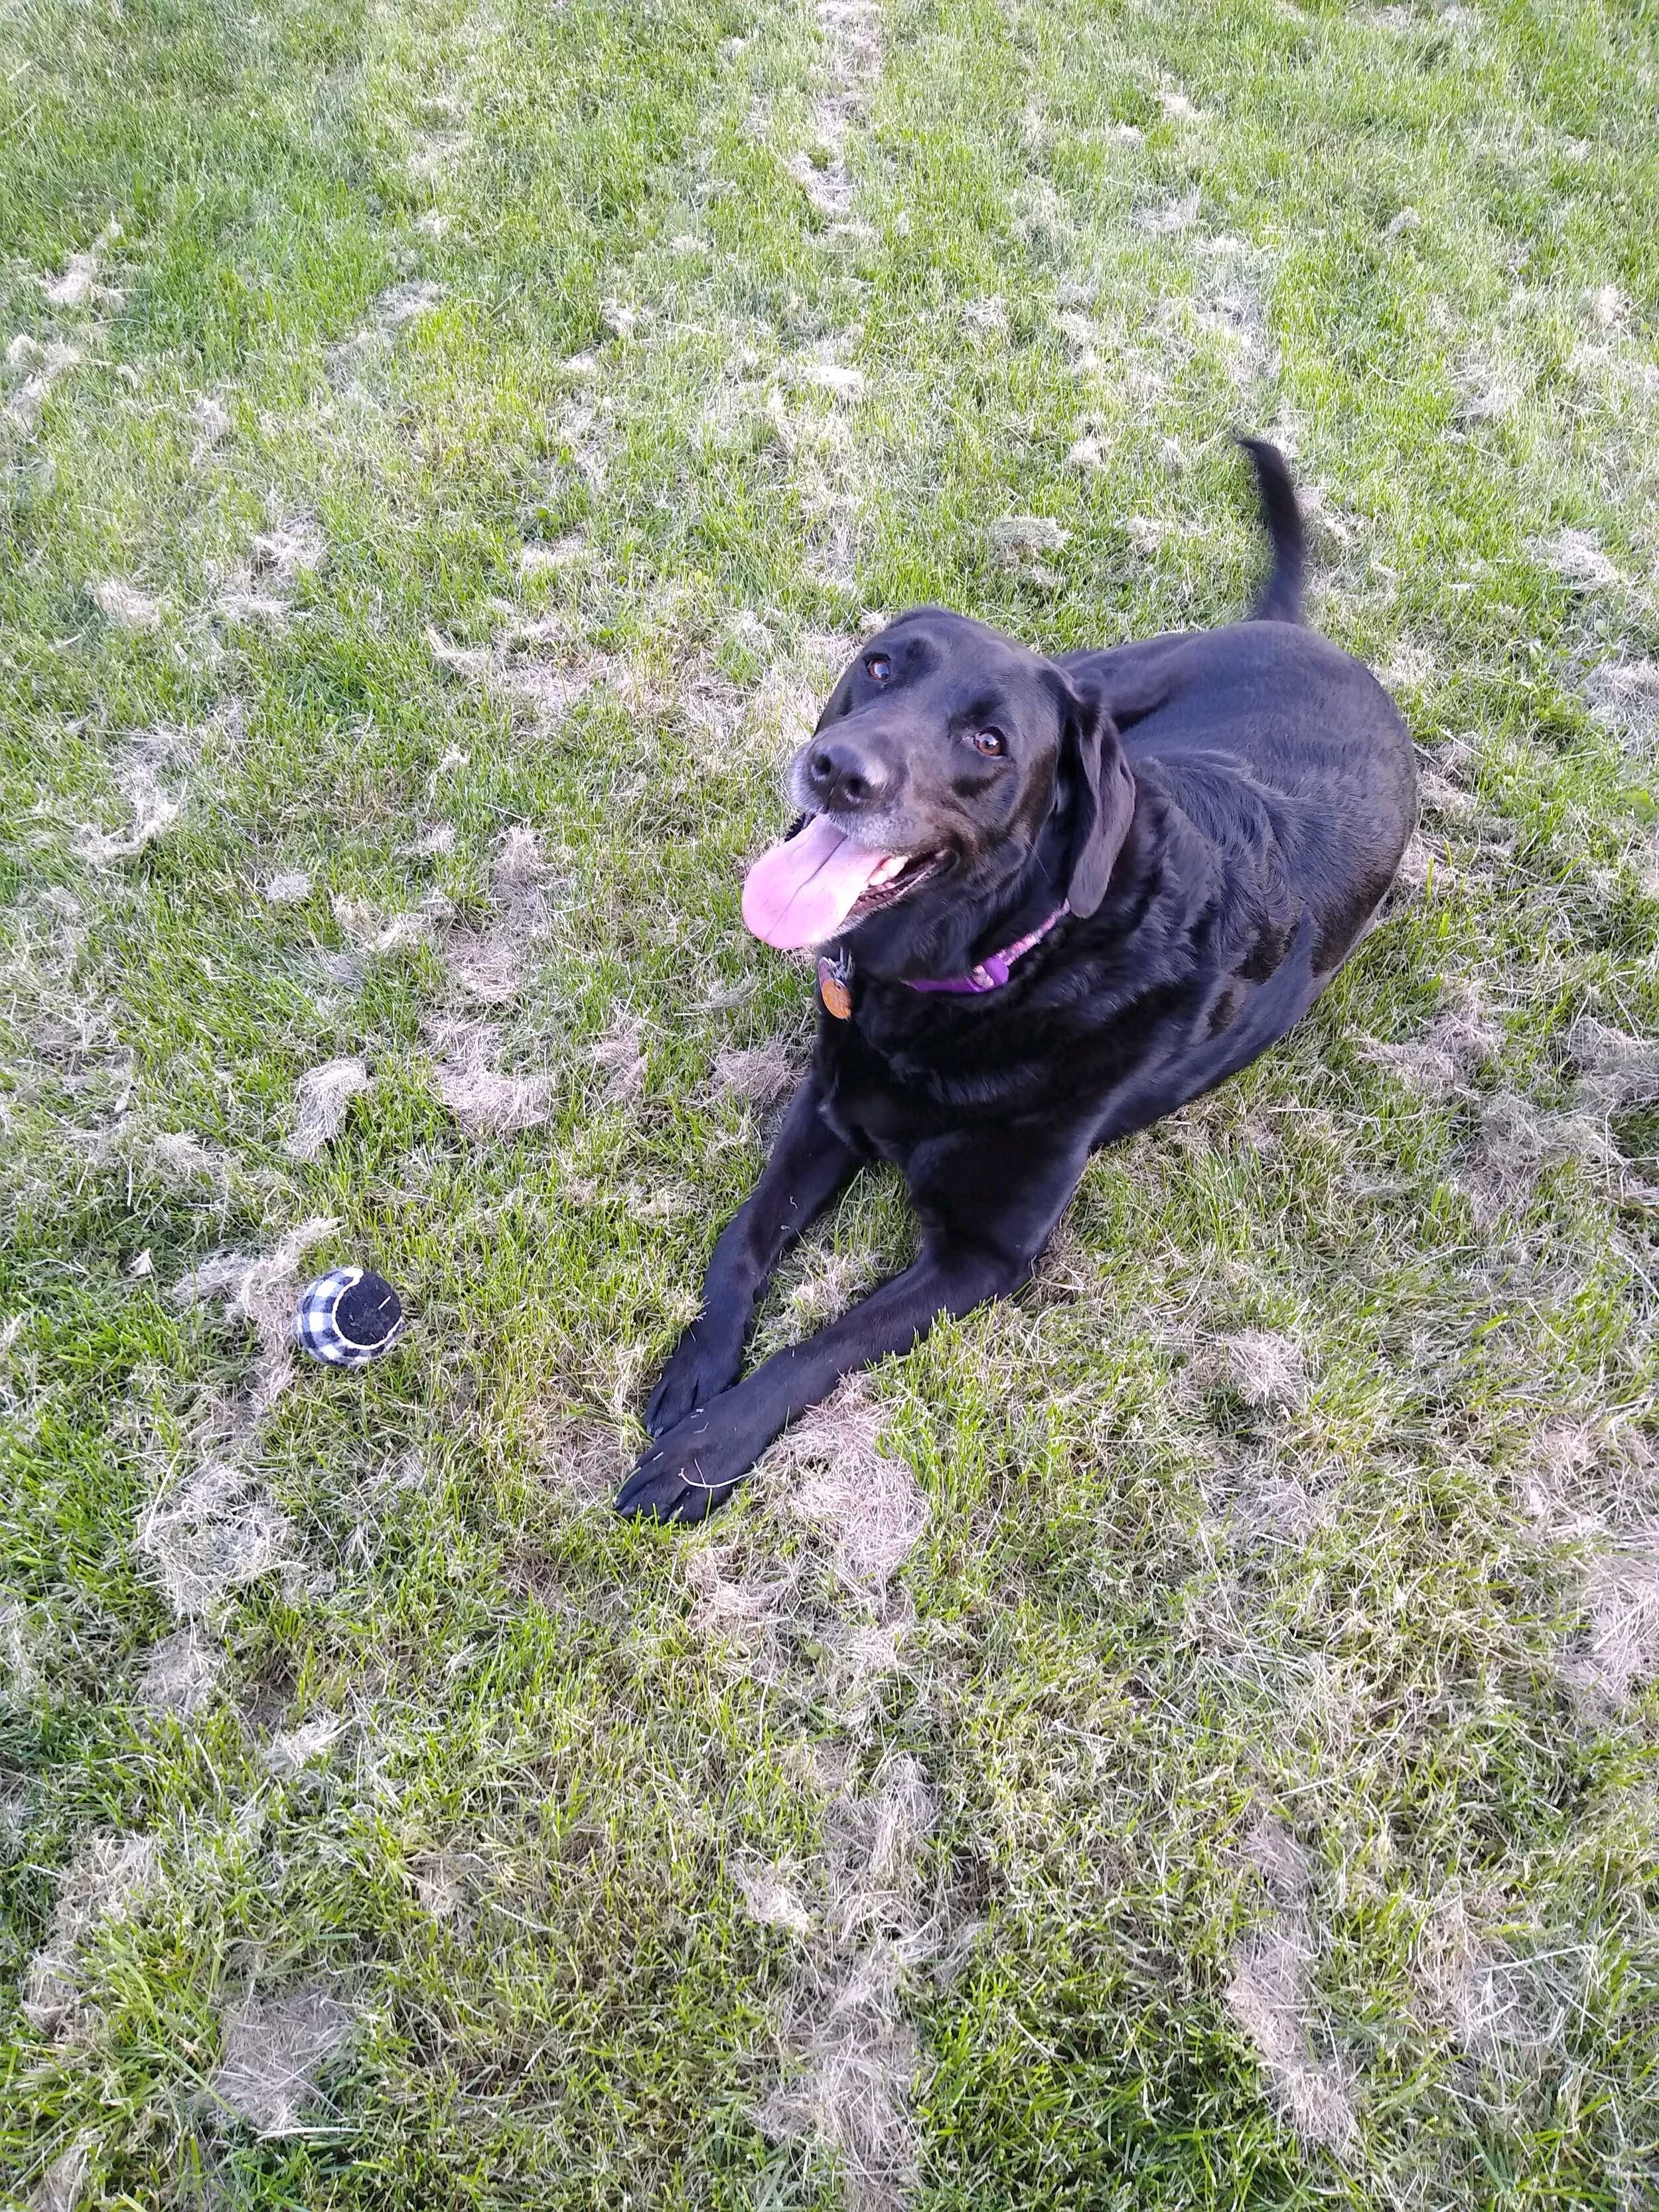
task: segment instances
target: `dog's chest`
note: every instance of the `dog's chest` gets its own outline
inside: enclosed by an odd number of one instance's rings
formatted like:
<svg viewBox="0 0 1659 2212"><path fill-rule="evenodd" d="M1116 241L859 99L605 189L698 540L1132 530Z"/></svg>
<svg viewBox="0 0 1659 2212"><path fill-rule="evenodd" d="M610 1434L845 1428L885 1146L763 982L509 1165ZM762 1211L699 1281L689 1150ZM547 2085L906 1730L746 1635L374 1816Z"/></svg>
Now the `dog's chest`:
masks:
<svg viewBox="0 0 1659 2212"><path fill-rule="evenodd" d="M820 1027L818 1064L830 1121L851 1141L890 1159L903 1160L917 1145L951 1131L1031 1110L1048 1085L1030 1064L1030 1038L991 1038L981 1021L978 1037L947 1013L917 1024L912 1021L887 1029L876 1009L860 1007L859 1019L824 1021Z"/></svg>

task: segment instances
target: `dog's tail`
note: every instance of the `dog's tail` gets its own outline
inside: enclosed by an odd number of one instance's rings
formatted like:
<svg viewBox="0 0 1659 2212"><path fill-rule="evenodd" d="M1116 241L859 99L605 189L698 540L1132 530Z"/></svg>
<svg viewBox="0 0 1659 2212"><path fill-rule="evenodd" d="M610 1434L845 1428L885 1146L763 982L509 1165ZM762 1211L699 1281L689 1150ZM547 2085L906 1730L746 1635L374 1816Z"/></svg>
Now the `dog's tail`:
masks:
<svg viewBox="0 0 1659 2212"><path fill-rule="evenodd" d="M1279 450L1267 441L1241 434L1237 441L1249 455L1255 472L1262 515L1273 550L1273 569L1251 614L1250 619L1300 623L1306 550L1304 526L1290 471Z"/></svg>

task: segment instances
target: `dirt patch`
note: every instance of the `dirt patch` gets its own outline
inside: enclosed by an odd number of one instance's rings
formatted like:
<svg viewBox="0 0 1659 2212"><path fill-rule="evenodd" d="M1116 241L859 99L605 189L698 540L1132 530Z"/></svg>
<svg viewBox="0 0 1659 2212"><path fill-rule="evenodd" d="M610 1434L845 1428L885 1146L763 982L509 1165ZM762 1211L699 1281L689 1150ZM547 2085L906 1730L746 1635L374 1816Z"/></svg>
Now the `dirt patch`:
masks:
<svg viewBox="0 0 1659 2212"><path fill-rule="evenodd" d="M1268 1812L1258 1813L1242 1840L1245 1860L1261 1878L1277 1904L1282 1906L1299 1906L1305 1899L1311 1884L1312 1864L1309 1853L1284 1823Z"/></svg>
<svg viewBox="0 0 1659 2212"><path fill-rule="evenodd" d="M263 1749L260 1761L270 1772L278 1777L290 1777L301 1771L306 1766L325 1757L344 1730L346 1723L336 1716L325 1712L290 1730L278 1732Z"/></svg>
<svg viewBox="0 0 1659 2212"><path fill-rule="evenodd" d="M192 458L198 462L230 434L234 423L229 411L220 399L211 395L204 395L195 402L189 413L198 432L198 443Z"/></svg>
<svg viewBox="0 0 1659 2212"><path fill-rule="evenodd" d="M330 900L334 920L358 952L385 957L431 942L435 930L450 921L454 910L452 903L442 893L432 892L424 898L418 908L382 915L369 902L336 893Z"/></svg>
<svg viewBox="0 0 1659 2212"><path fill-rule="evenodd" d="M1201 188L1195 186L1185 193L1153 206L1148 206L1136 210L1133 219L1136 228L1152 235L1176 235L1188 230L1197 221L1202 200Z"/></svg>
<svg viewBox="0 0 1659 2212"><path fill-rule="evenodd" d="M1454 1887L1437 1899L1414 1949L1413 1973L1433 2016L1445 2025L1461 2050L1484 2064L1505 2067L1515 2060L1535 2059L1560 2045L1571 2007L1563 1969L1570 1966L1574 1949L1550 1943L1529 1953L1484 1931L1521 1917L1500 1894L1471 1895Z"/></svg>
<svg viewBox="0 0 1659 2212"><path fill-rule="evenodd" d="M90 252L69 256L63 273L55 279L41 279L46 299L55 307L77 308L89 304L102 289L96 284L97 257Z"/></svg>
<svg viewBox="0 0 1659 2212"><path fill-rule="evenodd" d="M623 1449L616 1430L593 1421L544 1414L538 1423L532 1447L535 1461L551 1486L569 1496L578 1505L597 1505L608 1501L629 1471L632 1461Z"/></svg>
<svg viewBox="0 0 1659 2212"><path fill-rule="evenodd" d="M595 1067L602 1072L601 1095L605 1103L615 1105L636 1104L644 1093L647 1062L641 1027L636 1019L625 1016L619 1018L593 1045L591 1056Z"/></svg>
<svg viewBox="0 0 1659 2212"><path fill-rule="evenodd" d="M1388 658L1378 671L1380 679L1391 693L1422 693L1431 687L1438 675L1437 666L1432 649L1421 640L1406 636L1396 636Z"/></svg>
<svg viewBox="0 0 1659 2212"><path fill-rule="evenodd" d="M99 278L103 256L123 235L118 223L112 222L106 225L87 252L69 255L61 274L55 277L42 276L39 280L47 302L58 307L76 310L91 306L101 306L116 310L125 304L125 295L119 289L100 284Z"/></svg>
<svg viewBox="0 0 1659 2212"><path fill-rule="evenodd" d="M799 1335L812 1334L842 1316L875 1286L884 1271L877 1255L866 1251L821 1249L809 1253L802 1265L799 1279L787 1294L787 1307L791 1323Z"/></svg>
<svg viewBox="0 0 1659 2212"><path fill-rule="evenodd" d="M256 572L282 589L292 588L301 576L313 573L324 563L326 544L319 526L309 518L293 520L253 537L251 554Z"/></svg>
<svg viewBox="0 0 1659 2212"><path fill-rule="evenodd" d="M938 1806L918 1760L907 1753L889 1759L879 1773L875 1795L861 1808L867 1815L866 1872L878 1884L888 1885L908 1873L915 1856L936 1823ZM852 1913L843 1908L842 1920L849 1927L866 1913Z"/></svg>
<svg viewBox="0 0 1659 2212"><path fill-rule="evenodd" d="M881 11L872 0L821 0L817 12L820 30L829 49L828 89L813 112L815 146L792 157L788 166L814 207L830 221L845 220L851 213L855 191L845 155L849 132L864 112L870 88L880 72L885 47Z"/></svg>
<svg viewBox="0 0 1659 2212"><path fill-rule="evenodd" d="M506 1004L520 994L535 945L547 934L545 890L550 873L537 831L526 825L514 825L506 831L490 871L491 919L485 930L451 934L444 954L449 975L466 996L490 1006Z"/></svg>
<svg viewBox="0 0 1659 2212"><path fill-rule="evenodd" d="M726 1633L766 1628L778 1621L799 1585L797 1571L788 1566L775 1573L748 1574L727 1571L738 1565L738 1554L717 1547L690 1553L684 1568L686 1581L698 1598L689 1617L690 1626L702 1633Z"/></svg>
<svg viewBox="0 0 1659 2212"><path fill-rule="evenodd" d="M1540 2018L1535 2004L1535 1979L1528 1963L1481 1948L1467 1954L1440 1984L1439 1996L1461 2045L1473 2056L1490 2059L1502 2052L1525 2053L1547 2051L1557 2039L1551 2022Z"/></svg>
<svg viewBox="0 0 1659 2212"><path fill-rule="evenodd" d="M410 1862L410 1871L416 1894L422 1909L436 1920L459 1923L464 1921L470 1888L471 1855L455 1855L441 1850L422 1854Z"/></svg>
<svg viewBox="0 0 1659 2212"><path fill-rule="evenodd" d="M1606 1535L1605 1525L1598 1513L1585 1510L1589 1478L1601 1454L1597 1437L1587 1425L1568 1419L1550 1423L1537 1434L1518 1470L1521 1499L1528 1513L1558 1540L1569 1542Z"/></svg>
<svg viewBox="0 0 1659 2212"><path fill-rule="evenodd" d="M158 1131L140 1134L136 1149L164 1180L176 1188L204 1182L222 1189L228 1185L230 1158L222 1149L208 1146L189 1131Z"/></svg>
<svg viewBox="0 0 1659 2212"><path fill-rule="evenodd" d="M1225 372L1243 398L1256 393L1276 372L1278 362L1265 291L1269 258L1238 240L1220 236L1204 241L1199 250L1205 256L1192 309L1195 326L1218 345ZM1310 542L1323 565L1334 564L1347 551L1355 533L1355 525L1319 487L1304 480L1298 489Z"/></svg>
<svg viewBox="0 0 1659 2212"><path fill-rule="evenodd" d="M1269 1917L1237 1948L1224 1995L1226 2008L1252 2044L1268 2081L1271 2099L1285 2121L1304 2142L1344 2152L1352 2147L1358 2133L1354 2086L1349 2069L1318 2029L1312 1970L1320 1948L1310 1905L1316 1872L1313 1856L1276 1813L1258 1808L1242 1838L1242 1854L1271 1899ZM1316 2052L1316 2039L1328 2046Z"/></svg>
<svg viewBox="0 0 1659 2212"><path fill-rule="evenodd" d="M889 1688L913 1669L912 1647L916 1623L914 1607L906 1596L884 1601L875 1617L851 1621L825 1632L821 1694L851 1737L867 1735L887 1706Z"/></svg>
<svg viewBox="0 0 1659 2212"><path fill-rule="evenodd" d="M866 380L863 372L847 365L827 360L810 359L795 364L795 374L805 384L826 391L837 398L853 400L861 397L866 390Z"/></svg>
<svg viewBox="0 0 1659 2212"><path fill-rule="evenodd" d="M854 1976L830 1995L819 2016L804 2031L797 2027L799 2076L766 2100L754 2116L761 2132L775 2142L807 2136L834 2155L840 2167L847 2212L891 2212L908 2203L917 2179L916 2136L910 2100L920 2056L914 2032L893 2017L889 1992L881 1978Z"/></svg>
<svg viewBox="0 0 1659 2212"><path fill-rule="evenodd" d="M1461 364L1456 377L1460 395L1455 411L1456 418L1468 425L1509 420L1519 410L1524 396L1519 380L1510 368L1471 357Z"/></svg>
<svg viewBox="0 0 1659 2212"><path fill-rule="evenodd" d="M222 2060L210 2082L211 2092L224 2109L263 2136L279 2136L301 2131L319 2094L319 2077L346 2039L354 2021L349 2008L325 1991L311 1988L274 1999L251 1999L227 2019Z"/></svg>
<svg viewBox="0 0 1659 2212"><path fill-rule="evenodd" d="M15 1700L27 1701L35 1694L40 1685L40 1670L34 1645L30 1608L24 1603L10 1601L0 1605L0 1662L9 1678L9 1692Z"/></svg>
<svg viewBox="0 0 1659 2212"><path fill-rule="evenodd" d="M1031 515L1014 515L993 522L986 534L990 550L1000 568L1048 587L1062 580L1058 572L1048 564L1044 556L1060 552L1067 542L1069 533L1050 518Z"/></svg>
<svg viewBox="0 0 1659 2212"><path fill-rule="evenodd" d="M1285 1544L1301 1543L1331 1518L1334 1505L1317 1485L1281 1465L1271 1452L1249 1456L1228 1472L1230 1523L1243 1536Z"/></svg>
<svg viewBox="0 0 1659 2212"><path fill-rule="evenodd" d="M471 678L481 678L489 673L495 663L495 654L489 647L469 647L457 645L429 626L426 632L426 640L435 663L453 673Z"/></svg>
<svg viewBox="0 0 1659 2212"><path fill-rule="evenodd" d="M397 332L435 311L444 299L446 288L436 281L412 279L390 286L376 299L374 314L378 327L386 332Z"/></svg>
<svg viewBox="0 0 1659 2212"><path fill-rule="evenodd" d="M788 1938L796 1962L783 2026L784 2077L756 2112L757 2124L773 2141L798 2140L836 2171L846 2204L886 2212L905 2204L917 2183L917 2134L913 2102L922 2054L903 2013L906 1978L926 1966L959 1972L978 1929L950 1926L928 1877L930 1838L939 1819L936 1796L920 1763L908 1753L886 1756L866 1787L858 1786L858 1744L872 1742L880 1683L893 1674L916 1627L914 1608L886 1588L923 1530L927 1506L909 1470L879 1449L880 1411L855 1377L769 1455L775 1513L808 1522L817 1540L776 1555L781 1532L771 1515L685 1558L694 1628L739 1644L745 1675L785 1685L805 1706L837 1716L835 1738L795 1745L790 1767L822 1805L823 1843L817 1854L784 1864L738 1863L731 1875L755 1920Z"/></svg>
<svg viewBox="0 0 1659 2212"><path fill-rule="evenodd" d="M581 565L592 556L593 548L590 541L577 532L551 543L534 542L525 544L518 555L518 564L521 574L527 577L560 573Z"/></svg>
<svg viewBox="0 0 1659 2212"><path fill-rule="evenodd" d="M291 594L301 577L313 573L323 564L326 548L321 532L313 521L304 518L285 521L252 538L247 562L234 574L218 601L220 611L233 619L282 622L291 612Z"/></svg>

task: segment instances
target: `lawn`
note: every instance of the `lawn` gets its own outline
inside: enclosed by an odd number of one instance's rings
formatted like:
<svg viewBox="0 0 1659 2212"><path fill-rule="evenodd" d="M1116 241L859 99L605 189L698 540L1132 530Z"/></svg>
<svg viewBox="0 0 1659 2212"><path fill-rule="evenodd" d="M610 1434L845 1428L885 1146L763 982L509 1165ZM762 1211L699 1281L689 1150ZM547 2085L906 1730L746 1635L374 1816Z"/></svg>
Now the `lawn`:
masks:
<svg viewBox="0 0 1659 2212"><path fill-rule="evenodd" d="M1659 12L1650 0L1347 8L1327 0L5 0L0 6L0 2198L33 2207L648 2208L1642 2207L1659 2194L1659 1512L1653 1493L1659 1115ZM811 1030L808 971L743 934L740 871L785 819L778 773L871 615L935 599L1055 649L1233 617L1263 557L1236 427L1291 452L1311 515L1316 623L1384 674L1419 745L1425 814L1388 919L1307 1024L1241 1079L1095 1164L1032 1287L842 1389L703 1530L629 1526L607 1510L716 1230L752 1179ZM761 1313L763 1348L819 1326L909 1251L902 1192L872 1179L804 1243ZM361 1376L297 1367L282 1326L305 1276L351 1260L378 1265L408 1302L404 1343Z"/></svg>

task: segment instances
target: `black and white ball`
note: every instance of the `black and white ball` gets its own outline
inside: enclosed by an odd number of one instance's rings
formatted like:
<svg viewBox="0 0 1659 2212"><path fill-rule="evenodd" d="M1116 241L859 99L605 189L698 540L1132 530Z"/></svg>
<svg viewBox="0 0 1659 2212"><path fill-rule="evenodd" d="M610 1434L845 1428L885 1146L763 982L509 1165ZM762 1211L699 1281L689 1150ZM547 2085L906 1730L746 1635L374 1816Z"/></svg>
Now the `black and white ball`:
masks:
<svg viewBox="0 0 1659 2212"><path fill-rule="evenodd" d="M404 1316L398 1294L381 1276L358 1267L337 1268L310 1283L302 1294L295 1320L295 1336L301 1348L322 1363L354 1368L365 1365L390 1350L402 1332Z"/></svg>

